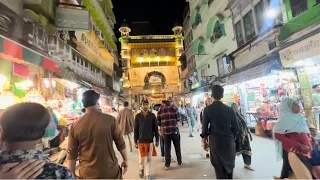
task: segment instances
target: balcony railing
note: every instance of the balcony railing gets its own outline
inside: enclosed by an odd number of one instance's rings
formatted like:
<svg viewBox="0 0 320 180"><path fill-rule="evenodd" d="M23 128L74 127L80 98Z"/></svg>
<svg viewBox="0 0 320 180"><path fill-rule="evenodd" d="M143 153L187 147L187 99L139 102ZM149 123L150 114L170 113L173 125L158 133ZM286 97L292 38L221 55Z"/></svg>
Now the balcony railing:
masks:
<svg viewBox="0 0 320 180"><path fill-rule="evenodd" d="M295 17L304 12L309 8L307 6L308 0L291 0L290 3L291 5L292 17Z"/></svg>
<svg viewBox="0 0 320 180"><path fill-rule="evenodd" d="M215 43L218 39L222 37L222 33L220 32L216 33L213 33L213 34L210 39L211 41L211 43Z"/></svg>

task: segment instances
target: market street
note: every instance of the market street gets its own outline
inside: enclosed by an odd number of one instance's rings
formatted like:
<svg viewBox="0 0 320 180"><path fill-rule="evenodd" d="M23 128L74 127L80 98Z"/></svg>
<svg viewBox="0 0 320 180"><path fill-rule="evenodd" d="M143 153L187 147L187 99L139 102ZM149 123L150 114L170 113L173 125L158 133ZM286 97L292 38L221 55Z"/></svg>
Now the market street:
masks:
<svg viewBox="0 0 320 180"><path fill-rule="evenodd" d="M182 168L178 167L177 163L172 163L172 169L168 171L165 171L164 164L159 154L161 149L157 147L158 156L152 158L152 177L155 179L211 179L215 178L214 170L211 165L210 160L205 158L201 146L199 133L195 132L193 138L188 137L188 130L186 125L182 128L180 127L181 132L182 154L184 165ZM242 157L237 157L236 162L236 166L234 174L234 179L272 179L274 175L278 176L281 170L282 162L276 162L275 150L273 141L269 139L254 136L254 140L251 145L253 154L252 167L256 170L253 172L244 169ZM124 177L124 179L139 179L138 156L138 151L135 149L133 153L128 152L129 162L129 168L127 173ZM121 162L121 157L119 153L116 154L119 160L119 165ZM172 156L175 160L175 152L172 146Z"/></svg>

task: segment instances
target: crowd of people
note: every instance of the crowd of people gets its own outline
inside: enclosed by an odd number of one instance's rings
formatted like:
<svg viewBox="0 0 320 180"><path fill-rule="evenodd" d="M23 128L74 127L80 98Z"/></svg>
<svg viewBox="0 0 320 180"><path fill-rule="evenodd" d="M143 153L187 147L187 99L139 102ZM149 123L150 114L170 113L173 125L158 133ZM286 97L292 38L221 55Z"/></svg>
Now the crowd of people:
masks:
<svg viewBox="0 0 320 180"><path fill-rule="evenodd" d="M54 122L52 113L40 104L34 103L23 103L14 105L5 110L0 119L1 130L0 178L10 179L14 178L25 179L29 178L46 179L121 179L128 169L128 158L127 151L133 152L134 147L139 151L139 177L152 179L152 157L157 155L156 147L160 145L161 155L164 159L164 166L166 170L170 170L171 163L174 162L171 156L171 143L174 147L178 165L183 168L179 122L183 126L186 121L189 128L189 136L193 137L194 126L197 126L202 138L201 145L214 168L217 179L232 179L236 156L242 155L244 163L244 168L253 171L251 164L251 150L250 143L252 136L245 119L238 111L238 104L234 104L230 107L221 102L224 92L223 86L215 85L212 89L212 98L208 98L197 110L188 104L177 107L173 103L172 98L165 99L157 111L150 109L150 104L146 99L141 102L141 111L134 114L130 108L128 102L124 102L124 108L115 117L101 112L97 105L100 95L92 90L84 92L82 101L85 109L83 116L71 125L69 131L66 167L49 162L42 150L35 149L38 141L46 135ZM278 160L283 159L283 168L279 179L289 178L291 173L299 179L312 179L319 178L319 159L320 155L319 140L314 138L316 133L315 129L300 112L299 104L294 99L286 98L281 103L281 114L274 130ZM113 144L121 154L122 160L120 167ZM76 175L76 164L79 160L79 173Z"/></svg>

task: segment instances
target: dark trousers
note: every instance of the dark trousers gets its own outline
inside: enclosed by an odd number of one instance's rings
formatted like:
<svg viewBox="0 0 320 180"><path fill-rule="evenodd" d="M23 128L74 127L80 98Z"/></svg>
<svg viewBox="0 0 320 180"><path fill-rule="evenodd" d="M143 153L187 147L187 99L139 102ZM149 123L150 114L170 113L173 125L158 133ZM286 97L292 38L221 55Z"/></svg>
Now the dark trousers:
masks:
<svg viewBox="0 0 320 180"><path fill-rule="evenodd" d="M217 179L233 179L233 172L229 173L225 170L224 166L220 160L219 157L215 156L217 155L211 151L210 156L211 164L212 164L215 170L216 178Z"/></svg>
<svg viewBox="0 0 320 180"><path fill-rule="evenodd" d="M288 156L288 152L283 149L283 164L280 178L282 179L289 178L290 172L292 171L291 167L289 163Z"/></svg>
<svg viewBox="0 0 320 180"><path fill-rule="evenodd" d="M164 144L164 140L163 136L160 136L160 145L161 153L161 157L165 157L165 149L164 146L165 148Z"/></svg>
<svg viewBox="0 0 320 180"><path fill-rule="evenodd" d="M184 124L184 115L181 115L180 113L180 120L183 127Z"/></svg>
<svg viewBox="0 0 320 180"><path fill-rule="evenodd" d="M242 154L243 159L245 164L247 165L251 165L251 156L246 154Z"/></svg>
<svg viewBox="0 0 320 180"><path fill-rule="evenodd" d="M170 167L171 159L171 141L172 141L174 146L177 158L178 164L180 165L182 164L181 151L180 139L180 135L178 132L177 134L173 134L165 135L163 136L164 140L165 148L165 165L166 167Z"/></svg>
<svg viewBox="0 0 320 180"><path fill-rule="evenodd" d="M216 175L216 179L233 179L233 172L229 173L227 173L223 165L218 163L219 164L215 164L214 167Z"/></svg>

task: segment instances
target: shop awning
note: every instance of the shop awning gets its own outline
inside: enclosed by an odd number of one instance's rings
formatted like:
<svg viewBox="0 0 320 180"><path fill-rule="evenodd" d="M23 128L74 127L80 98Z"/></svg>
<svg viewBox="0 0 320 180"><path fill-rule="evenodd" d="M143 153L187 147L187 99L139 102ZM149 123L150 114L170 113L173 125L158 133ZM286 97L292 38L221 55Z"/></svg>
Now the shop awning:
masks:
<svg viewBox="0 0 320 180"><path fill-rule="evenodd" d="M227 84L235 84L240 83L258 78L265 76L270 74L272 70L279 69L281 68L281 65L279 61L271 61L266 63L265 63L247 70L237 73L231 76L227 79Z"/></svg>
<svg viewBox="0 0 320 180"><path fill-rule="evenodd" d="M17 43L0 36L0 59L3 59L18 63L29 63L37 65L46 69L53 72L59 72L59 69L56 62L55 62L49 58L42 55L32 50Z"/></svg>

